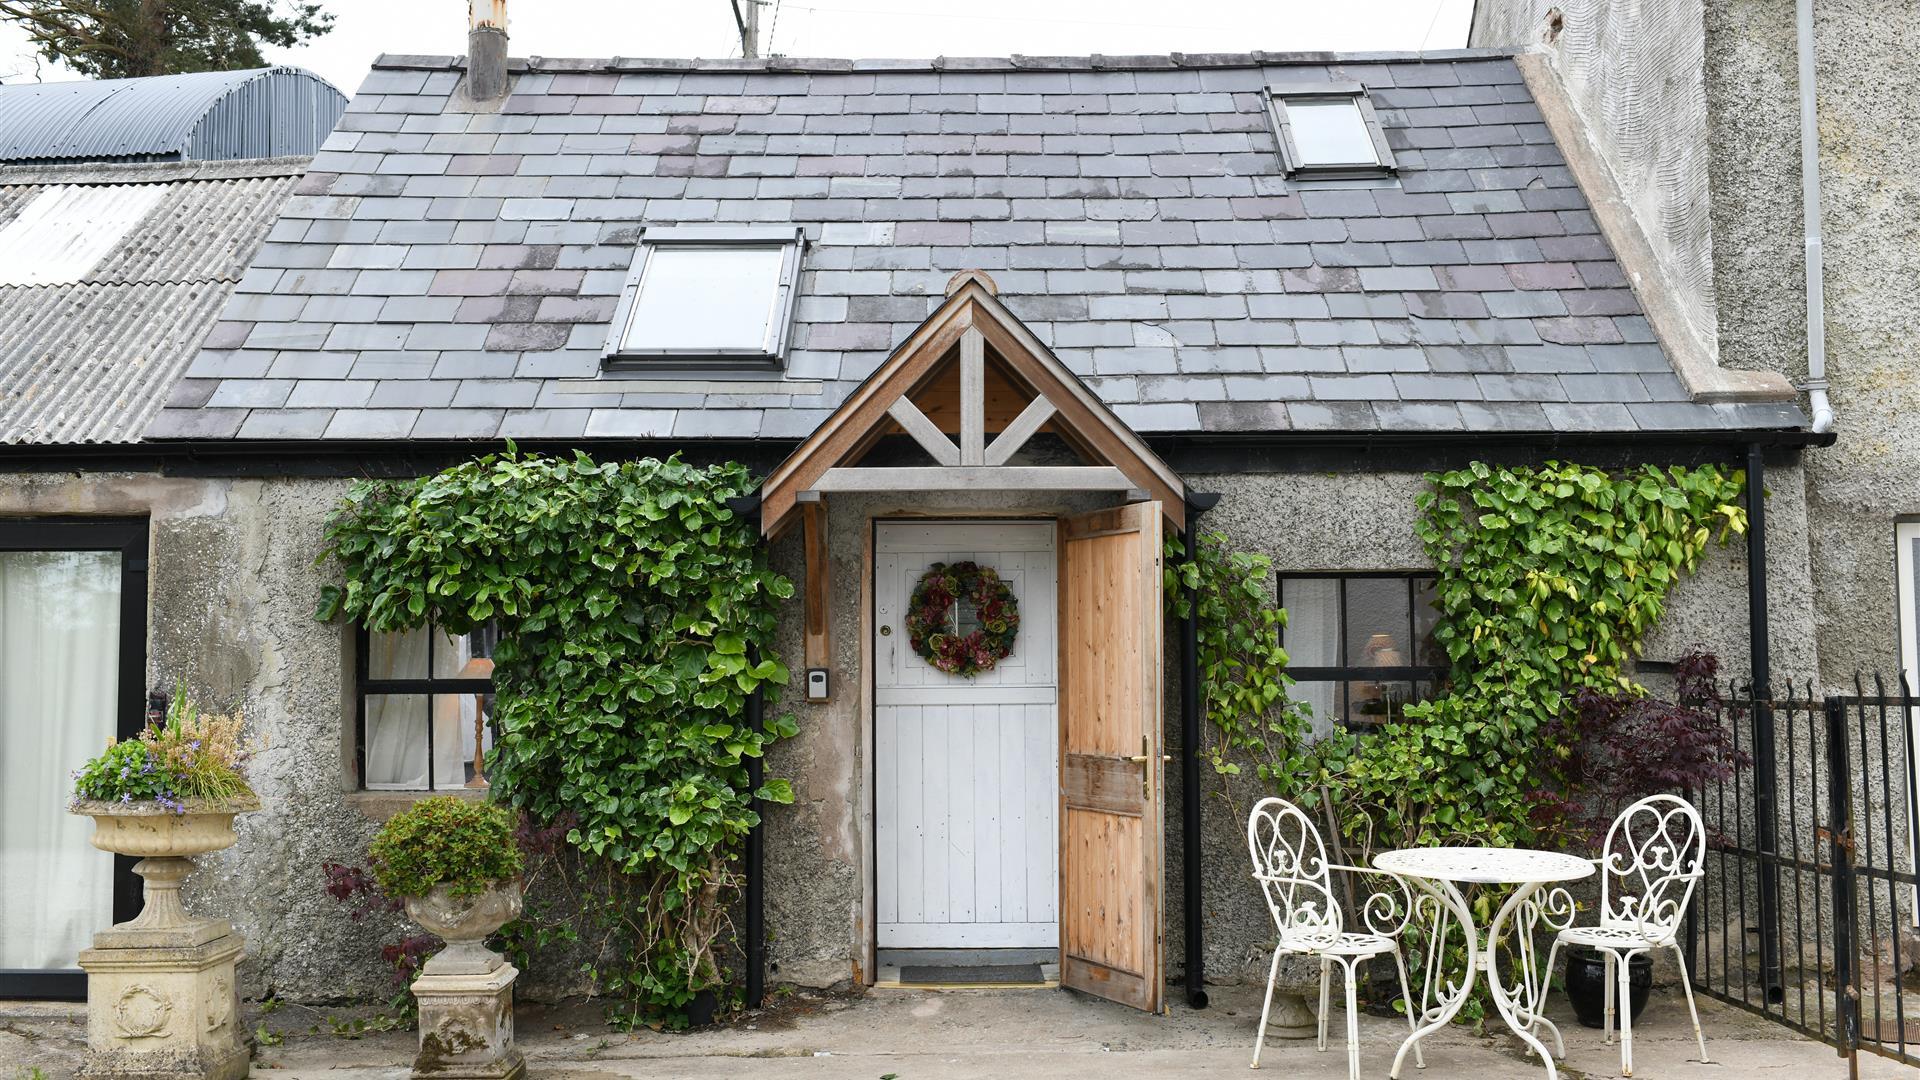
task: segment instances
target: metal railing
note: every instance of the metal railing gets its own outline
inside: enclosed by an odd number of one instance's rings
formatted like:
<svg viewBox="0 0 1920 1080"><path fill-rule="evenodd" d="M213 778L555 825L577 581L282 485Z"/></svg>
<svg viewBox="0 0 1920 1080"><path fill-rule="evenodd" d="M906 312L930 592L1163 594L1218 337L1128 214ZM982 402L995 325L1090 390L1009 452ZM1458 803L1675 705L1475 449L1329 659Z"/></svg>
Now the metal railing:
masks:
<svg viewBox="0 0 1920 1080"><path fill-rule="evenodd" d="M1832 1044L1850 1058L1861 1050L1920 1065L1920 909L1916 908L1915 838L1920 836L1920 781L1914 745L1920 705L1904 682L1891 686L1877 677L1857 681L1854 694L1816 696L1811 686L1788 685L1772 698L1728 695L1719 712L1737 747L1753 757L1751 766L1696 795L1710 832L1706 878L1687 922L1685 942L1693 981L1705 993Z"/></svg>

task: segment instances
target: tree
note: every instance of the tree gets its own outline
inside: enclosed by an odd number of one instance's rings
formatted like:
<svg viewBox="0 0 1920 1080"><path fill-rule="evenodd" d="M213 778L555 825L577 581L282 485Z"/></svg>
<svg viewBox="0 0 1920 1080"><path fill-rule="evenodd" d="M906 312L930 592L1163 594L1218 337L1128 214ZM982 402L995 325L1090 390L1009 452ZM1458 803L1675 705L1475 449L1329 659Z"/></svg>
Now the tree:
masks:
<svg viewBox="0 0 1920 1080"><path fill-rule="evenodd" d="M290 0L283 9L270 0L0 0L0 18L24 28L43 57L95 78L122 78L267 66L259 48L263 45L290 47L331 30L334 17L309 0Z"/></svg>

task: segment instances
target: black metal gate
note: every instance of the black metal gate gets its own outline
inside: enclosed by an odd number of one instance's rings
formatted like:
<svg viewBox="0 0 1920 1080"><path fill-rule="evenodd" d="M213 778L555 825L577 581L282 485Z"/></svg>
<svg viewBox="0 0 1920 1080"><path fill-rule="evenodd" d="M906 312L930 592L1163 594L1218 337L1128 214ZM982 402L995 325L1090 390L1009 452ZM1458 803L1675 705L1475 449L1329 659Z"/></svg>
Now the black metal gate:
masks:
<svg viewBox="0 0 1920 1080"><path fill-rule="evenodd" d="M1752 756L1752 766L1699 795L1709 835L1708 870L1685 929L1692 978L1704 992L1831 1043L1851 1057L1860 1049L1920 1065L1920 909L1916 908L1915 838L1920 835L1920 780L1915 761L1916 701L1903 682L1893 690L1876 677L1871 686L1857 683L1854 694L1816 697L1809 686L1770 698L1728 696L1721 715L1738 746Z"/></svg>

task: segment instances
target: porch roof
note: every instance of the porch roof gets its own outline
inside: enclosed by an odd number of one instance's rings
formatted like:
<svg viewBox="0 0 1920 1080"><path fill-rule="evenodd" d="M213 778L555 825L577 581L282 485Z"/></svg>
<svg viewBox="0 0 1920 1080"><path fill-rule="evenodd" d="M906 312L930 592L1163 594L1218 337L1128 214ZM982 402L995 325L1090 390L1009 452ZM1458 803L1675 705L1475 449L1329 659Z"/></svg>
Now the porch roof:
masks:
<svg viewBox="0 0 1920 1080"><path fill-rule="evenodd" d="M512 95L495 111L462 103L460 58L383 56L369 76L148 437L162 439L804 439L938 306L948 276L975 266L994 274L1005 306L1132 429L1142 434L1239 435L1280 431L1523 432L1759 431L1805 426L1794 400L1697 401L1676 374L1511 55L1474 50L1426 54L1175 56L906 61L516 60ZM797 223L808 240L786 370L742 384L698 377L651 381L601 373L601 353L640 231L652 225ZM1351 81L1367 87L1400 170L1395 185L1308 187L1283 178L1264 93L1269 84Z"/></svg>

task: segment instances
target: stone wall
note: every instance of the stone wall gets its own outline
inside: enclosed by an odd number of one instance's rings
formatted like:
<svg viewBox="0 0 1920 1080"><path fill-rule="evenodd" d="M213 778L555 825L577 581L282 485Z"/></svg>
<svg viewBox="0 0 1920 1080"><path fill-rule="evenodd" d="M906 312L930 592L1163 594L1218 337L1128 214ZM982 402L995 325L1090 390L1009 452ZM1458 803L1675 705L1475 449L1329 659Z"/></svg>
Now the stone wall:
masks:
<svg viewBox="0 0 1920 1080"><path fill-rule="evenodd" d="M145 474L32 474L0 477L0 515L150 515L152 523L149 685L185 680L220 708L242 708L263 747L250 770L266 809L240 819L240 845L203 861L186 894L191 908L227 913L249 940L242 994L314 1002L382 998L390 991L376 945L397 938L405 926L397 918L356 925L323 890L322 862L360 863L376 819L402 800L348 790L349 643L342 629L311 618L327 573L314 565L325 518L349 485L341 480L192 479ZM769 755L768 775L792 778L797 800L768 814L767 913L770 982L846 986L861 976L863 892L870 887L872 797L859 665L861 581L870 518L928 512L1055 515L1101 506L1101 498L991 493L972 498L916 499L909 508L880 497L838 497L829 512L835 689L830 703L808 705L801 696L801 627L797 602L781 631L780 649L796 676L779 707L797 717L801 733ZM1411 526L1422 477L1413 473L1300 473L1194 475L1192 487L1226 495L1203 525L1226 533L1234 546L1271 555L1281 570L1418 569L1425 563ZM1227 798L1211 774L1203 802L1207 965L1215 982L1251 977L1269 932L1266 913L1247 873L1243 813L1256 794L1244 782ZM1742 671L1746 645L1744 548L1715 549L1698 575L1678 586L1668 619L1647 643L1650 658L1669 659L1690 643L1705 643ZM1770 473L1774 649L1783 670L1806 670L1814 661L1802 471L1786 464ZM1179 771L1169 767L1166 800L1166 952L1170 975L1178 976L1183 955ZM577 986L569 963L554 955L530 972L527 990L545 996ZM1169 751L1179 748L1178 646L1169 626L1165 739ZM798 582L803 576L798 530L774 547L775 566Z"/></svg>

